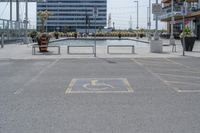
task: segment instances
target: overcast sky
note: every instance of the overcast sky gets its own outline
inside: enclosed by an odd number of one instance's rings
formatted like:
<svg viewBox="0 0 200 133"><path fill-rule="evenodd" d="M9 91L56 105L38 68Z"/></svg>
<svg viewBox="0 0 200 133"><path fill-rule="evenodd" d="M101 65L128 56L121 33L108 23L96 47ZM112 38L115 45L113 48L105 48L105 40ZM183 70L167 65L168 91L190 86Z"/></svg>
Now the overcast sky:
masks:
<svg viewBox="0 0 200 133"><path fill-rule="evenodd" d="M128 29L130 26L129 21L130 23L130 16L132 16L133 24L133 28L137 27L136 26L137 10L136 2L135 4L134 0L107 0L108 10L108 14L111 13L112 18L112 22L115 22L115 26L118 30L118 28L123 29ZM146 28L147 26L147 8L149 4L149 0L139 0L139 27L142 28ZM29 3L29 19L31 23L32 27L36 25L36 4L34 3ZM7 19L9 19L9 2L7 3L0 3L0 18ZM24 3L21 3L20 6L20 18L23 19L25 18L24 11L25 13L25 7ZM166 25L162 23L159 23L159 29L163 29L166 28ZM15 13L16 7L15 9L15 5L13 2L13 18L14 20L16 15ZM155 23L152 17L152 28L154 28ZM153 4L156 0L151 0ZM162 0L158 0L159 2Z"/></svg>

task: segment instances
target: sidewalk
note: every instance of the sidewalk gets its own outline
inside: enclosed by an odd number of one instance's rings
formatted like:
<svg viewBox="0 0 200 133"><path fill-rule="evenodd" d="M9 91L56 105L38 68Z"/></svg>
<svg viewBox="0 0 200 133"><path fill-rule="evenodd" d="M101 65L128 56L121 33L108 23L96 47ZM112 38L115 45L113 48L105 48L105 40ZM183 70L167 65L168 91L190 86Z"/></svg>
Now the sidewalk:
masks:
<svg viewBox="0 0 200 133"><path fill-rule="evenodd" d="M68 58L94 58L93 55L68 55L67 52L67 46L61 46L61 55L32 55L32 48L31 46L23 45L19 45L13 44L11 45L5 45L3 49L0 49L0 59L49 59L54 58L52 59L59 58L63 59ZM107 50L105 45L103 46L97 45L97 58L167 58L178 57L182 57L182 48L180 40L176 40L177 47L177 51L176 53L172 53L172 47L170 46L163 46L163 53L152 53L148 52L150 51L149 47L136 47L135 50L135 54L107 54ZM193 52L186 52L186 55L189 56L196 57L200 57L200 41L196 41L195 44ZM125 49L119 49L118 49L113 52L119 52L119 53L123 50L123 52L127 52L128 53L130 51L130 48ZM163 39L163 44L168 44L169 40ZM147 39L145 38L141 39L147 41ZM82 48L78 49L81 50L81 49ZM51 51L54 49L50 50Z"/></svg>

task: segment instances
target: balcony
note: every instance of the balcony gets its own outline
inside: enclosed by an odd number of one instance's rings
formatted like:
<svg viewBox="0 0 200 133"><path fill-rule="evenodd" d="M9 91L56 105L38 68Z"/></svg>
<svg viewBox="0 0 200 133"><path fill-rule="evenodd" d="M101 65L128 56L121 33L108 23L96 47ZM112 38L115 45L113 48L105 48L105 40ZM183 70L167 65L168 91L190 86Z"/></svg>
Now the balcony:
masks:
<svg viewBox="0 0 200 133"><path fill-rule="evenodd" d="M200 16L200 6L199 8L198 3L194 2L195 3L190 4L192 3L188 3L187 8L188 6L187 10L187 14L186 17L189 17L187 18L191 17ZM163 21L170 21L172 16L171 9L171 5L170 5L163 7L163 12L160 16L160 20ZM182 13L181 9L183 6L183 4L181 3L175 3L174 6L174 12L175 20L183 18L182 17Z"/></svg>

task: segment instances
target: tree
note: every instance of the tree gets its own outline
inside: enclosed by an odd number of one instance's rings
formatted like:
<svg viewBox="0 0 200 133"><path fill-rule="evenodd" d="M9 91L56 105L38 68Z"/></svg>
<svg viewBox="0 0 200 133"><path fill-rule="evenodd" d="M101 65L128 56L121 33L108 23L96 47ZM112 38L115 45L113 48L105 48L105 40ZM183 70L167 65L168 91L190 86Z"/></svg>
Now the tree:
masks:
<svg viewBox="0 0 200 133"><path fill-rule="evenodd" d="M45 10L46 11L41 11L36 14L39 16L39 17L41 21L42 25L41 31L43 34L44 30L44 25L49 16L52 15L49 11Z"/></svg>

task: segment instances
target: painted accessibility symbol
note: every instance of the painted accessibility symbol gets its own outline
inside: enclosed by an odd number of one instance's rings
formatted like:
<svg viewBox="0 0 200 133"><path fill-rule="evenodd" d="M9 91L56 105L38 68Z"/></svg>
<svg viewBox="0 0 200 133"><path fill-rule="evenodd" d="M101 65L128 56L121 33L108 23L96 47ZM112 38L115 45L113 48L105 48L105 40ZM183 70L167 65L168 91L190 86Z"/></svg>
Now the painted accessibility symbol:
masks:
<svg viewBox="0 0 200 133"><path fill-rule="evenodd" d="M134 91L133 89L126 78L78 78L76 79L72 79L65 92L65 94L74 93L74 94L79 93L133 93Z"/></svg>
<svg viewBox="0 0 200 133"><path fill-rule="evenodd" d="M101 91L114 88L113 86L105 83L101 83L97 80L91 80L91 82L83 85L84 88L88 90L99 91Z"/></svg>

